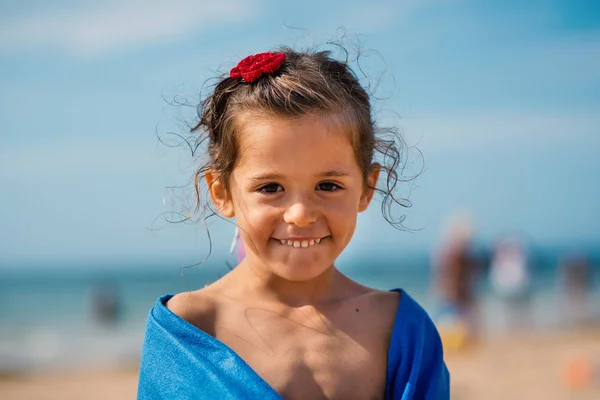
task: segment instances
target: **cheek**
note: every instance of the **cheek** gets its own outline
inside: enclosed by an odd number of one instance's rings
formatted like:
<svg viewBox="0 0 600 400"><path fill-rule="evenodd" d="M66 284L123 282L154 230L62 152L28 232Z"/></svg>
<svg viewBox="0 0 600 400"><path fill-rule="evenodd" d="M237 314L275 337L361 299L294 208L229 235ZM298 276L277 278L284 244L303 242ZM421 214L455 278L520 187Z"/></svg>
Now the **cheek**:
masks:
<svg viewBox="0 0 600 400"><path fill-rule="evenodd" d="M273 233L275 225L275 219L269 211L268 207L253 205L245 203L242 208L238 208L239 214L236 215L236 222L240 229L243 241L249 252L259 254L263 252Z"/></svg>
<svg viewBox="0 0 600 400"><path fill-rule="evenodd" d="M242 204L237 204L236 209L237 223L243 228L249 231L256 232L264 232L272 229L277 218L276 210L261 203L247 201Z"/></svg>
<svg viewBox="0 0 600 400"><path fill-rule="evenodd" d="M333 226L342 227L346 228L355 225L356 223L358 203L354 197L348 197L336 202L330 203L327 207L326 215L328 216L329 224Z"/></svg>
<svg viewBox="0 0 600 400"><path fill-rule="evenodd" d="M357 214L359 206L361 194L360 190L352 189L345 193L336 200L328 205L332 212L346 215L353 214Z"/></svg>

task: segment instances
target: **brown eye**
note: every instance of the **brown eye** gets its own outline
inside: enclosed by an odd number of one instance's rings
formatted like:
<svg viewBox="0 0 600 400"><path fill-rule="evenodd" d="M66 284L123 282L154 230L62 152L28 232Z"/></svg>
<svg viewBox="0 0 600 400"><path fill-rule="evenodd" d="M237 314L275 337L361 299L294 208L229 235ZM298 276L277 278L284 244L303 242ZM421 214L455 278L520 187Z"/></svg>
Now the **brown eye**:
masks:
<svg viewBox="0 0 600 400"><path fill-rule="evenodd" d="M276 193L282 191L283 191L283 187L281 185L274 183L270 183L260 187L259 190L260 192L268 194Z"/></svg>
<svg viewBox="0 0 600 400"><path fill-rule="evenodd" d="M340 186L335 183L331 182L322 182L317 185L317 190L332 192L342 189Z"/></svg>

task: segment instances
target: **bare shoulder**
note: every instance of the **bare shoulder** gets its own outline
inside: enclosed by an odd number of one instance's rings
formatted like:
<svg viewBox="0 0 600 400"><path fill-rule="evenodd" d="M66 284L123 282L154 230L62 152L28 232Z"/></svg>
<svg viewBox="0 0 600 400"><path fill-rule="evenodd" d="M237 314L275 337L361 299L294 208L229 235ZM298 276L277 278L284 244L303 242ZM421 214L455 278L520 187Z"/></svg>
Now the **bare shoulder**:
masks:
<svg viewBox="0 0 600 400"><path fill-rule="evenodd" d="M348 323L355 324L360 321L359 325L362 327L367 326L371 326L370 332L379 332L384 334L391 331L395 321L401 294L397 292L379 290L372 288L362 286L359 294L347 302L346 309L344 316L349 318Z"/></svg>
<svg viewBox="0 0 600 400"><path fill-rule="evenodd" d="M401 294L401 292L376 290L374 289L367 295L369 309L377 318L383 321L393 322L399 305Z"/></svg>
<svg viewBox="0 0 600 400"><path fill-rule="evenodd" d="M214 336L214 328L219 306L218 293L210 287L207 287L199 290L179 293L169 299L165 305L170 311L186 321L196 326L205 332Z"/></svg>

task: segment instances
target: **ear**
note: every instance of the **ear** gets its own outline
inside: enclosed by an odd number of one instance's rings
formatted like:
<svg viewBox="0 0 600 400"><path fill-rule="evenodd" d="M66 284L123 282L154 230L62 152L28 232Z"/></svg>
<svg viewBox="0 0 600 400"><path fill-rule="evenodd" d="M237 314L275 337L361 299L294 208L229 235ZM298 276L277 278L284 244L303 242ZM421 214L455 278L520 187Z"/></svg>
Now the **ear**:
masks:
<svg viewBox="0 0 600 400"><path fill-rule="evenodd" d="M214 171L209 171L204 174L209 191L211 199L217 210L220 215L226 218L230 218L234 216L233 204L226 186L221 178L221 174Z"/></svg>
<svg viewBox="0 0 600 400"><path fill-rule="evenodd" d="M375 186L377 183L381 168L380 164L376 163L373 163L367 176L366 183L363 192L359 201L358 212L362 212L366 210L371 201L375 191Z"/></svg>

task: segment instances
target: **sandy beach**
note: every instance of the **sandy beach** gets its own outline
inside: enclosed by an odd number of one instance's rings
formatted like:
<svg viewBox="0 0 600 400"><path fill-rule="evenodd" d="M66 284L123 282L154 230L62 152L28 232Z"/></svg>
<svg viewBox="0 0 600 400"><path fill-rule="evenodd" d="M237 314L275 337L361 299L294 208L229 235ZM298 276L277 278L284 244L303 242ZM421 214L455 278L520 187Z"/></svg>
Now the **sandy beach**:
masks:
<svg viewBox="0 0 600 400"><path fill-rule="evenodd" d="M452 399L460 400L483 399L544 399L548 400L579 399L600 399L600 326L564 332L525 333L510 337L491 339L463 350L447 352L446 359L452 378ZM42 399L52 400L87 399L132 399L136 397L137 383L137 369L130 369L49 373L26 376L6 376L0 378L0 396L3 400Z"/></svg>
<svg viewBox="0 0 600 400"><path fill-rule="evenodd" d="M489 400L502 399L539 399L552 400L575 399L600 399L600 327L590 329L567 332L528 333L513 337L487 341L486 343L460 352L449 352L446 357L452 380L452 399L460 400L483 399Z"/></svg>

